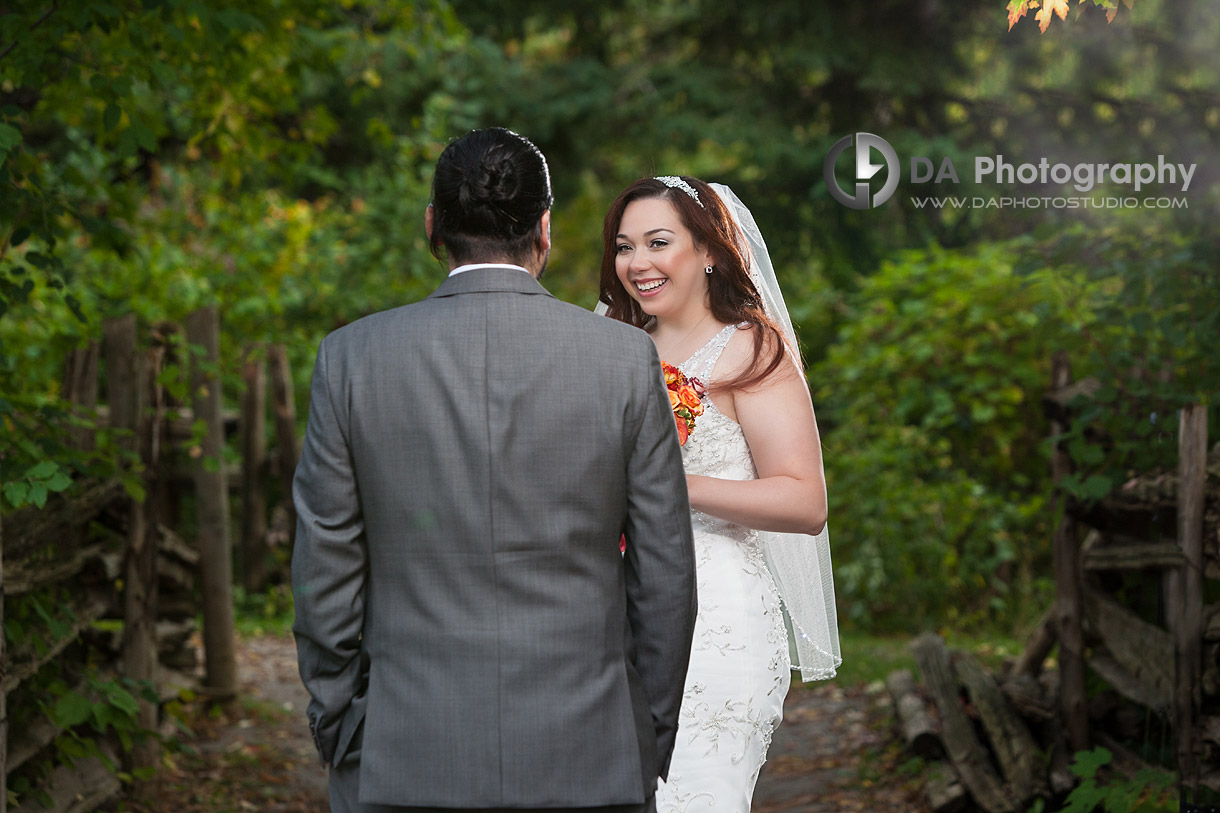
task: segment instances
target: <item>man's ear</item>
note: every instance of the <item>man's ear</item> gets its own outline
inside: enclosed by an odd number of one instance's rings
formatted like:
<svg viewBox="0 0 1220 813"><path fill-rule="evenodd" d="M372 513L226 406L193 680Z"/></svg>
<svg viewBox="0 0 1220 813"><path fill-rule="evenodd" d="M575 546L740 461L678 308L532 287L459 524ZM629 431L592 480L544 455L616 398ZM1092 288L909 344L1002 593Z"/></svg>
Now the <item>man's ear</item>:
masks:
<svg viewBox="0 0 1220 813"><path fill-rule="evenodd" d="M540 238L539 247L544 257L551 247L550 224L551 226L551 212L549 208L541 215L540 222Z"/></svg>
<svg viewBox="0 0 1220 813"><path fill-rule="evenodd" d="M424 222L426 235L429 240L431 240L434 226L434 211L433 207L430 203L426 208Z"/></svg>

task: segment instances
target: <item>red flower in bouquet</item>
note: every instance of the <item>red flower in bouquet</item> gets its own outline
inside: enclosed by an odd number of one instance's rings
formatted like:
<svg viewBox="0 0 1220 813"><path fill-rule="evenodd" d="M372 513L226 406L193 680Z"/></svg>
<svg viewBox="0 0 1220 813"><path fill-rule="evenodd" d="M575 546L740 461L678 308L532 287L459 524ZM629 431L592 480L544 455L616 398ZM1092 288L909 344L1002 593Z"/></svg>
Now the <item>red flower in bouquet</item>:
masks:
<svg viewBox="0 0 1220 813"><path fill-rule="evenodd" d="M684 445L695 427L696 418L704 413L704 409L701 398L706 392L704 385L697 378L689 378L677 368L662 361L665 382L669 392L670 403L674 413L680 444Z"/></svg>

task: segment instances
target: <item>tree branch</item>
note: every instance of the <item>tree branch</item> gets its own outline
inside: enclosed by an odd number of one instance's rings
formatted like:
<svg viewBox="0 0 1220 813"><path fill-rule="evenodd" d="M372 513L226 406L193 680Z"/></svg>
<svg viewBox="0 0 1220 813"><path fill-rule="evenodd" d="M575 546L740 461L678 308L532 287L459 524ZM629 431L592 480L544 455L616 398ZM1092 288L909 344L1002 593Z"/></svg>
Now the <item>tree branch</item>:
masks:
<svg viewBox="0 0 1220 813"><path fill-rule="evenodd" d="M54 0L50 9L45 12L41 17L30 26L29 31L32 32L42 25L59 7L58 0ZM2 51L0 51L0 60L4 59L17 45L20 40L15 40L11 43Z"/></svg>

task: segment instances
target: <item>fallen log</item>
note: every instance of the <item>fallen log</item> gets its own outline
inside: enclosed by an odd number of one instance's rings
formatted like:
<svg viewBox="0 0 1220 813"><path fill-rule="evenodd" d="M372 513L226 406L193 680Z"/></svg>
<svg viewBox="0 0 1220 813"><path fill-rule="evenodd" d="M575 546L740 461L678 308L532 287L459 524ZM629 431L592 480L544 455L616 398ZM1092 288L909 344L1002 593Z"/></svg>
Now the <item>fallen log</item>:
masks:
<svg viewBox="0 0 1220 813"><path fill-rule="evenodd" d="M933 633L925 633L915 640L911 646L925 682L939 709L943 741L948 757L976 803L988 813L1016 813L1019 809L1014 802L1012 794L990 767L987 751L976 736L972 723L962 708L960 694L943 640Z"/></svg>
<svg viewBox="0 0 1220 813"><path fill-rule="evenodd" d="M1046 795L1047 785L1045 775L1038 770L1038 747L1028 728L1008 704L999 688L972 656L966 653L957 653L953 663L956 673L964 684L981 720L1008 786L1017 794L1022 805L1035 797Z"/></svg>
<svg viewBox="0 0 1220 813"><path fill-rule="evenodd" d="M909 670L904 669L891 672L886 681L905 742L914 754L925 759L944 759L944 749L938 730L923 700L918 694L914 678Z"/></svg>
<svg viewBox="0 0 1220 813"><path fill-rule="evenodd" d="M934 770L924 786L924 795L929 807L935 813L955 813L962 810L967 806L969 798L951 765L941 764Z"/></svg>

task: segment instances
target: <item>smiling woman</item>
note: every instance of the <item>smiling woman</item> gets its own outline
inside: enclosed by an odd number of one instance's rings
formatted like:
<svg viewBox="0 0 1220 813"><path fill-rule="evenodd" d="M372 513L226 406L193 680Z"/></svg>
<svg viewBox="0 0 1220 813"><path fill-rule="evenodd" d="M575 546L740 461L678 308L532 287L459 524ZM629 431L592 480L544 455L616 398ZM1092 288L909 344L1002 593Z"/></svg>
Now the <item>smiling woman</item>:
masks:
<svg viewBox="0 0 1220 813"><path fill-rule="evenodd" d="M727 187L712 187L694 178L667 177L639 180L620 195L606 216L600 293L608 315L645 329L677 375L706 385L697 422L679 428L696 546L699 610L680 719L681 729L668 778L657 790L658 813L746 813L774 731L780 722L791 666L783 609L792 617L803 679L831 678L839 662L828 546L825 539L826 495L816 422L796 351L795 336L778 327L787 324L786 308L758 271L769 259L748 211ZM798 555L785 559L789 539L795 539Z"/></svg>
<svg viewBox="0 0 1220 813"><path fill-rule="evenodd" d="M646 314L657 319L657 330L654 335L662 356L683 360L690 354L681 355L682 346L711 315L705 304L708 294L708 278L714 269L709 251L696 245L691 232L683 225L676 209L664 198L633 200L624 210L615 244L615 272L624 288ZM692 349L704 343L697 334Z"/></svg>

